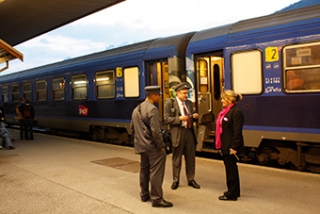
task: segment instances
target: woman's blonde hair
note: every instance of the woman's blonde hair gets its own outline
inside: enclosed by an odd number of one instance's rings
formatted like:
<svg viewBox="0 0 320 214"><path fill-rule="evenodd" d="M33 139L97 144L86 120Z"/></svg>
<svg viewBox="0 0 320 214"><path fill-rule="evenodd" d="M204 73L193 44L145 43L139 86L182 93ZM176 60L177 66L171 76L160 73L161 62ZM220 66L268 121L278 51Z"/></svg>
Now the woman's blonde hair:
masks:
<svg viewBox="0 0 320 214"><path fill-rule="evenodd" d="M238 94L231 90L227 90L223 92L222 91L221 98L226 100L232 103L234 103L242 99L242 95L240 94Z"/></svg>

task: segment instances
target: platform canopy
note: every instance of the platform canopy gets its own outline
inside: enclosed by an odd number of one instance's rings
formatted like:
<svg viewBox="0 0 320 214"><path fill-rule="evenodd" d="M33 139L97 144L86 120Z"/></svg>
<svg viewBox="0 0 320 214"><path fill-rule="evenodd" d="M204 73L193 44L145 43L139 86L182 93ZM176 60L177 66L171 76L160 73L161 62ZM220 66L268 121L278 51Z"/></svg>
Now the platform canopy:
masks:
<svg viewBox="0 0 320 214"><path fill-rule="evenodd" d="M6 59L12 60L16 58L23 59L23 55L13 48L11 47L48 32L98 11L112 6L126 0L0 0L0 39L2 40L0 43L0 63L6 61ZM4 55L7 58L3 58Z"/></svg>
<svg viewBox="0 0 320 214"><path fill-rule="evenodd" d="M6 66L1 68L0 67L0 72L8 68L9 66L8 62L11 60L16 59L16 58L21 60L22 62L23 60L23 54L19 52L19 51L15 49L11 46L2 40L0 38L0 63L6 63Z"/></svg>

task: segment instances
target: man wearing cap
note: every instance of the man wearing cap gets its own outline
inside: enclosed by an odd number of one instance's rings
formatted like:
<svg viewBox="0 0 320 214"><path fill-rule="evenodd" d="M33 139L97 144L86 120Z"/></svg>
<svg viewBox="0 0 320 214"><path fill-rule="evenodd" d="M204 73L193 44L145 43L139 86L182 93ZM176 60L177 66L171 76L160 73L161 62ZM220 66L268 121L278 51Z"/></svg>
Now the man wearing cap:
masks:
<svg viewBox="0 0 320 214"><path fill-rule="evenodd" d="M141 190L140 195L142 202L146 202L151 198L153 207L171 207L174 205L170 202L167 202L163 197L162 185L164 177L165 170L166 156L165 145L162 138L162 132L161 134L162 126L158 109L154 104L158 103L161 97L160 86L145 86L146 97L145 101L138 105L134 110L132 114L131 130L134 137L134 148L136 153L140 155L140 186ZM149 192L149 181L151 185L151 192Z"/></svg>
<svg viewBox="0 0 320 214"><path fill-rule="evenodd" d="M171 187L174 190L178 188L180 181L180 177L182 154L185 158L186 170L186 174L188 182L188 185L194 188L199 189L200 187L194 179L195 173L195 155L196 137L193 125L193 120L198 118L198 114L194 112L193 104L188 98L188 92L190 88L189 84L185 82L182 82L175 87L176 94L176 98L168 100L165 105L164 112L164 123L169 124L171 128L172 150L173 183Z"/></svg>

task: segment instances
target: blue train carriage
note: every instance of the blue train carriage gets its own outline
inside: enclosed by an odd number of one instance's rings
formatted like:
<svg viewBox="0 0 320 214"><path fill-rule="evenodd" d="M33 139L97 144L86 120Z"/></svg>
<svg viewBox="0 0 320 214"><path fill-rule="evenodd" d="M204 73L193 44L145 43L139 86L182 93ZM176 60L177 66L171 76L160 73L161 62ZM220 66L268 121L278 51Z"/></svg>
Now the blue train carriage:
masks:
<svg viewBox="0 0 320 214"><path fill-rule="evenodd" d="M149 41L105 51L52 64L8 75L1 77L0 83L2 90L2 100L6 113L6 122L9 124L17 124L15 109L20 96L30 100L35 107L36 117L36 126L56 130L75 131L88 133L89 131L95 140L102 141L119 138L119 134L128 132L132 109L144 98L143 86L145 82L142 75L144 67L142 59L146 50L154 40Z"/></svg>
<svg viewBox="0 0 320 214"><path fill-rule="evenodd" d="M188 74L194 74L197 96L197 107L201 116L211 112L216 116L221 109L220 94L223 89L231 89L241 94L245 97L238 104L245 116L244 133L246 152L244 160L256 159L262 164L276 163L282 165L288 165L299 170L305 169L316 172L320 172L320 116L319 112L320 98L320 5L319 5L243 21L237 23L199 32L192 38L187 50L187 64ZM214 148L214 123L204 123L200 120L197 151L217 152Z"/></svg>
<svg viewBox="0 0 320 214"><path fill-rule="evenodd" d="M162 39L156 39L85 56L56 63L4 76L0 80L2 99L6 114L6 123L11 124L18 124L15 109L20 97L31 100L36 112L36 126L44 128L49 128L55 130L76 131L92 134L94 140L98 141L120 143L133 143L129 140L130 130L129 125L133 109L145 99L144 86L149 85L161 85L164 89L163 98L170 97L170 87L185 77L185 65L184 61L186 45L194 32ZM163 103L158 104L162 112Z"/></svg>

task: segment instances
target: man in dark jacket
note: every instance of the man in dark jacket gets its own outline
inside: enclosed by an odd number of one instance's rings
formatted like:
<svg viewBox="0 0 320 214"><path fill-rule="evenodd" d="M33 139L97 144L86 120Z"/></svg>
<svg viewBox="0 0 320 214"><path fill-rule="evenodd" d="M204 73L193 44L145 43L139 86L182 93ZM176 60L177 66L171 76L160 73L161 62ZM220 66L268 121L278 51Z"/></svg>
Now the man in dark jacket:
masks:
<svg viewBox="0 0 320 214"><path fill-rule="evenodd" d="M192 102L188 98L188 92L190 88L189 83L184 82L177 85L175 89L177 96L175 99L171 99L166 102L164 110L164 122L170 125L171 130L172 144L172 158L173 182L171 188L174 190L178 188L180 181L180 174L182 162L182 157L184 154L186 169L186 174L189 186L194 187L192 188L200 189L200 185L194 180L195 174L195 155L196 137L193 122L198 118L198 114L194 110Z"/></svg>
<svg viewBox="0 0 320 214"><path fill-rule="evenodd" d="M154 104L158 103L161 97L160 86L147 86L145 89L147 97L145 101L135 108L132 114L131 130L134 137L134 144L135 152L140 155L141 160L140 167L140 185L141 191L140 193L141 201L146 202L151 198L153 207L171 207L174 205L170 202L166 201L163 197L162 185L164 177L165 170L166 156L165 145L162 138L162 126L158 109ZM151 192L149 192L149 181L151 184Z"/></svg>
<svg viewBox="0 0 320 214"><path fill-rule="evenodd" d="M21 112L23 113L24 122L25 126L25 139L28 140L32 140L34 139L33 134L33 125L35 114L34 107L31 105L29 100L26 100L25 104L22 108Z"/></svg>
<svg viewBox="0 0 320 214"><path fill-rule="evenodd" d="M20 140L23 140L23 135L25 131L25 127L23 113L23 109L25 104L25 100L24 98L20 98L20 102L17 104L16 109L16 113L18 118L20 129Z"/></svg>

